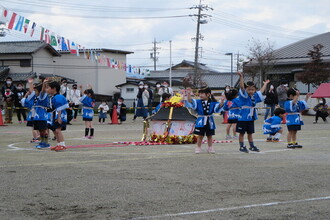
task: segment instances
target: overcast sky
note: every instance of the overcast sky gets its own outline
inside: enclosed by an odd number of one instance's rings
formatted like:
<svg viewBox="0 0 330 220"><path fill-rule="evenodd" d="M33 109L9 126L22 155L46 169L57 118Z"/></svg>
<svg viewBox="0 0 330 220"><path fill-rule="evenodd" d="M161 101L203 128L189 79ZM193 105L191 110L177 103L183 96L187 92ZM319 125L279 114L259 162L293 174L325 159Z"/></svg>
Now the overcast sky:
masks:
<svg viewBox="0 0 330 220"><path fill-rule="evenodd" d="M158 69L163 69L169 67L169 41L172 40L172 59L174 64L180 62L184 59L194 61L194 42L190 39L196 36L196 17L187 15L196 15L198 10L190 8L199 4L199 0L99 0L94 1L80 0L63 1L57 0L0 0L0 5L28 18L32 21L56 33L89 48L106 48L127 50L135 53L128 56L127 63L153 69L153 63L150 57L150 51L153 46L152 41L156 38L159 49ZM202 3L214 9L202 12L212 16L207 19L208 23L201 25L201 32L204 38L201 42L202 52L201 62L222 71L230 71L230 56L224 56L225 53L243 54L248 55L248 42L253 38L263 41L267 39L275 43L275 49L308 37L330 31L330 7L329 0L276 0L203 0ZM0 38L0 41L11 40L28 40L32 39L19 32L13 30L4 38ZM139 19L143 17L167 17L170 16L188 16L186 17L147 19ZM124 18L133 17L136 19L113 19L119 17ZM65 15L72 15L78 17L69 17Z"/></svg>

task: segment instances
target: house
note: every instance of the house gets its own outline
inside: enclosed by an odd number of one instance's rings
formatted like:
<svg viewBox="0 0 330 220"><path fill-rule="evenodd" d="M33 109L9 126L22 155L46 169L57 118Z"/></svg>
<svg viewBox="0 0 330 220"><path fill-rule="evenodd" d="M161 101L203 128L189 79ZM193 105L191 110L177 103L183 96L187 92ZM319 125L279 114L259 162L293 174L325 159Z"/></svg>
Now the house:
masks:
<svg viewBox="0 0 330 220"><path fill-rule="evenodd" d="M207 86L211 88L213 92L218 92L223 91L226 85L231 85L231 75L233 79L233 86L237 85L239 78L237 74L228 72L224 73L218 71L208 67L205 64L199 63L197 67L201 75L201 80L206 83ZM194 62L185 60L184 59L181 63L177 64L172 67L172 87L174 91L179 90L183 88L182 82L185 77L194 75ZM160 71L150 71L150 75L145 77L146 80L153 83L165 81L169 82L170 68Z"/></svg>
<svg viewBox="0 0 330 220"><path fill-rule="evenodd" d="M330 63L330 32L321 34L299 41L278 49L274 51L274 66L271 70L266 73L268 79L276 86L283 80L290 82L290 86L294 86L302 92L300 93L314 92L316 88L309 87L296 79L296 73L301 72L306 64L310 63L310 58L308 55L309 50L313 49L313 45L320 44L324 46L324 47L321 51L323 54L322 58L324 63ZM253 60L244 64L244 68L257 65Z"/></svg>
<svg viewBox="0 0 330 220"><path fill-rule="evenodd" d="M2 79L11 76L15 83L23 81L32 76L36 77L43 76L54 76L68 78L68 82L76 82L79 84L85 85L90 84L93 88L96 94L98 94L104 98L110 99L113 94L120 91L115 86L126 81L126 74L124 68L110 68L105 64L86 59L82 50L78 50L79 56L72 54L68 51L57 51L50 45L42 41L13 41L11 42L0 42L0 78ZM92 50L97 53L99 57L106 57L126 63L126 55L132 53L128 51L108 49L103 48L101 49L86 49L87 52Z"/></svg>

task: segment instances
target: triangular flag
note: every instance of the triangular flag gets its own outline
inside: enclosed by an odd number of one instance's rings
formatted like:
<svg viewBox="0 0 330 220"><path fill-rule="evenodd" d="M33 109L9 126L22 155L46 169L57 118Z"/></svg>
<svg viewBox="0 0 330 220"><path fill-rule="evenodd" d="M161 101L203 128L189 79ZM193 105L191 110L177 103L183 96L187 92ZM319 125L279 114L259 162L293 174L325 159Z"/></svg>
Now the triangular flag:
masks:
<svg viewBox="0 0 330 220"><path fill-rule="evenodd" d="M16 19L17 14L14 12L13 11L12 16L8 25L8 29L13 29L14 24Z"/></svg>
<svg viewBox="0 0 330 220"><path fill-rule="evenodd" d="M44 27L41 26L40 40L42 41L44 38L44 31L45 31Z"/></svg>
<svg viewBox="0 0 330 220"><path fill-rule="evenodd" d="M31 27L31 31L30 36L32 37L34 34L35 29L36 25L36 24L34 21Z"/></svg>
<svg viewBox="0 0 330 220"><path fill-rule="evenodd" d="M30 21L29 19L25 19L24 26L23 25L24 31L24 33L28 33L27 32Z"/></svg>
<svg viewBox="0 0 330 220"><path fill-rule="evenodd" d="M53 45L51 46L56 47L58 44L57 40L55 36L55 33L51 33L50 40L50 45Z"/></svg>

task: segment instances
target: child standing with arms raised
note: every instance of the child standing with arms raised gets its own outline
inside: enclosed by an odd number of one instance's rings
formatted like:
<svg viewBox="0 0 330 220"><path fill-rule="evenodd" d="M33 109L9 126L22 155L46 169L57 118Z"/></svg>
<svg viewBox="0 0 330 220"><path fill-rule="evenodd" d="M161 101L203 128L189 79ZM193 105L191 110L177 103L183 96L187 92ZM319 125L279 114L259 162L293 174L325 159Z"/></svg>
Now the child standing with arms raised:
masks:
<svg viewBox="0 0 330 220"><path fill-rule="evenodd" d="M194 134L198 135L197 140L197 146L194 153L198 154L202 152L201 146L204 136L207 136L207 140L208 146L207 152L214 154L215 150L212 145L213 145L213 141L212 136L215 135L215 130L216 128L213 116L213 113L218 113L220 110L223 103L223 98L221 104L215 99L211 93L211 89L207 88L201 89L198 92L200 99L191 99L191 89L189 88L187 89L188 95L188 99L189 100L185 101L187 107L189 107L197 111L198 117L196 121L195 126Z"/></svg>
<svg viewBox="0 0 330 220"><path fill-rule="evenodd" d="M94 130L92 122L94 114L94 106L95 104L94 93L91 86L87 86L87 88L84 92L82 89L83 89L82 85L80 85L81 93L84 94L80 99L80 101L82 104L82 113L83 121L85 121L85 135L84 137L88 139L92 139L94 135ZM90 136L89 134L90 131Z"/></svg>
<svg viewBox="0 0 330 220"><path fill-rule="evenodd" d="M240 79L239 101L241 110L240 111L240 116L237 122L236 130L239 134L239 142L240 148L238 149L242 152L247 153L249 152L244 143L244 136L246 132L247 134L250 147L249 150L257 152L261 151L254 145L253 139L253 136L252 136L255 131L254 126L254 121L258 119L257 114L256 104L264 100L262 93L266 90L267 85L270 81L269 80L265 81L260 91L257 91L256 85L252 81L248 81L245 85L244 78L242 73L238 72Z"/></svg>
<svg viewBox="0 0 330 220"><path fill-rule="evenodd" d="M302 146L298 144L296 140L297 132L299 130L301 130L301 125L303 125L304 124L302 120L301 111L308 109L308 107L307 102L311 95L310 93L307 94L305 99L304 101L300 101L298 100L300 95L299 91L292 88L289 88L287 92L288 100L284 103L285 111L288 113L287 118L287 129L288 127L287 141L288 143L287 148L302 148Z"/></svg>

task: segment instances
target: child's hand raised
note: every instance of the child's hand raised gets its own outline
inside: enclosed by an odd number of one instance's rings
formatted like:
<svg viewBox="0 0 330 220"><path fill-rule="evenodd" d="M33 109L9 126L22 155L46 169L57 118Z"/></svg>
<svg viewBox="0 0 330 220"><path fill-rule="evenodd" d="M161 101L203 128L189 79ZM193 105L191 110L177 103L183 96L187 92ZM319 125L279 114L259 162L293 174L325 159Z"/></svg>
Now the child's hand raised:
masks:
<svg viewBox="0 0 330 220"><path fill-rule="evenodd" d="M312 93L307 93L306 95L306 99L309 99L312 95Z"/></svg>
<svg viewBox="0 0 330 220"><path fill-rule="evenodd" d="M241 72L237 72L237 74L241 77L243 77L243 73Z"/></svg>
<svg viewBox="0 0 330 220"><path fill-rule="evenodd" d="M28 83L33 83L34 81L34 79L32 78L28 78Z"/></svg>
<svg viewBox="0 0 330 220"><path fill-rule="evenodd" d="M270 80L267 80L262 83L266 84L270 83Z"/></svg>

